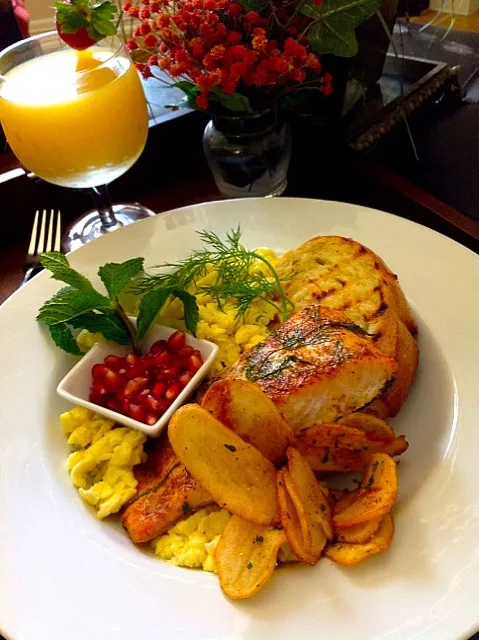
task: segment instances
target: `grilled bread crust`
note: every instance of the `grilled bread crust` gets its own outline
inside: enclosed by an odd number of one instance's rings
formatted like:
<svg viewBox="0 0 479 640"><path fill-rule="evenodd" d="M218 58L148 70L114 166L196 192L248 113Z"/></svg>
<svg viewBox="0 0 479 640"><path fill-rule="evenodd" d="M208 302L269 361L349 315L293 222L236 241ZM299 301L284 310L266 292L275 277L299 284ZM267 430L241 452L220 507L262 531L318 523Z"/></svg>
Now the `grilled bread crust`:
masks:
<svg viewBox="0 0 479 640"><path fill-rule="evenodd" d="M280 277L286 279L283 285L286 294L294 304L297 311L315 303L342 311L347 317L365 330L382 354L396 358L398 364L395 382L379 401L367 409L381 418L396 415L406 398L416 372L418 361L418 350L415 338L417 326L398 281L397 277L375 253L353 240L337 236L319 236L308 241L299 247L284 254L277 262L276 269Z"/></svg>
<svg viewBox="0 0 479 640"><path fill-rule="evenodd" d="M365 331L349 320L345 314L339 311L318 305L312 305L296 313L273 333L240 358L227 372L227 376L246 379L256 383L261 389L276 405L286 421L296 432L315 424L331 422L366 405L378 397L395 373L396 363L393 358L383 355L365 334Z"/></svg>

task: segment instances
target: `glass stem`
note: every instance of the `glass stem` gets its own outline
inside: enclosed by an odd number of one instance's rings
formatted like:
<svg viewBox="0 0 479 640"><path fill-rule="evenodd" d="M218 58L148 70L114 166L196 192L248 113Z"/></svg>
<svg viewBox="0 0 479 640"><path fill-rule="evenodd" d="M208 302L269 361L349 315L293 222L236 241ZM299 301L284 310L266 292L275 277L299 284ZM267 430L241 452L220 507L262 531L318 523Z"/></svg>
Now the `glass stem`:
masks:
<svg viewBox="0 0 479 640"><path fill-rule="evenodd" d="M113 227L117 227L119 223L116 218L113 209L107 185L103 185L96 187L92 187L92 194L95 206L99 214L103 228L109 230Z"/></svg>

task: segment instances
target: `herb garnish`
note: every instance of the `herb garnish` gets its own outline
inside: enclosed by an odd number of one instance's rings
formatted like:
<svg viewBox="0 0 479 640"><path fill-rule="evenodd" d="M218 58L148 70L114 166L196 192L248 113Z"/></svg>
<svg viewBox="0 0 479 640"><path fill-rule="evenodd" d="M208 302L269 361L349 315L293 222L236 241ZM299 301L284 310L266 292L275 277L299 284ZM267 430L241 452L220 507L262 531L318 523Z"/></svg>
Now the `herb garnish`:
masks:
<svg viewBox="0 0 479 640"><path fill-rule="evenodd" d="M246 566L247 566L247 569L251 569L253 568L253 564L250 560Z"/></svg>
<svg viewBox="0 0 479 640"><path fill-rule="evenodd" d="M230 444L224 444L224 447L230 451L232 452L236 452L236 450L237 450L235 446Z"/></svg>
<svg viewBox="0 0 479 640"><path fill-rule="evenodd" d="M85 329L94 333L101 333L104 338L122 345L132 345L134 351L140 353L139 343L144 337L158 313L170 297L177 297L182 301L185 311L185 324L193 334L199 317L198 307L195 297L179 287L171 287L153 291L143 297L140 303L136 329L132 324L119 301L120 294L143 269L143 258L134 258L122 263L108 263L99 268L98 274L104 285L107 295L97 291L89 280L70 266L66 257L61 252L50 252L41 255L42 265L51 272L54 279L64 282L67 286L61 289L42 305L36 319L46 325L56 345L72 355L79 356L83 355L75 340L78 330Z"/></svg>
<svg viewBox="0 0 479 640"><path fill-rule="evenodd" d="M260 535L257 535L255 539L256 542L261 543L264 541L264 537Z"/></svg>
<svg viewBox="0 0 479 640"><path fill-rule="evenodd" d="M294 311L293 305L283 292L281 279L269 261L257 252L248 250L240 243L241 231L239 227L227 234L224 242L215 232L203 230L197 233L206 247L194 251L188 258L175 263L165 263L154 268L167 269L165 273L144 276L133 288L134 293L143 293L164 287L179 287L185 291L196 279L205 275L209 265L213 264L218 276L214 283L200 286L200 292L211 295L221 310L222 301L233 300L239 317L244 317L253 301L260 299L273 306L284 320ZM253 268L258 261L267 267L267 275L260 269Z"/></svg>
<svg viewBox="0 0 479 640"><path fill-rule="evenodd" d="M191 506L186 502L182 504L182 509L183 515L187 515L191 510Z"/></svg>

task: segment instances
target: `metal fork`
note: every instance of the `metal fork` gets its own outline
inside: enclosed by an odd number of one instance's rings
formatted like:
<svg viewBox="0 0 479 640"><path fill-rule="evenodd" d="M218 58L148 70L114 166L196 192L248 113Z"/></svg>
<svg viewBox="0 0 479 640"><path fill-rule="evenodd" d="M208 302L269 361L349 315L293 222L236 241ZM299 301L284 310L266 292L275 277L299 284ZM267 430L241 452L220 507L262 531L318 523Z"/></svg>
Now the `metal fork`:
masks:
<svg viewBox="0 0 479 640"><path fill-rule="evenodd" d="M57 211L55 216L55 212L52 208L49 215L48 230L46 230L47 226L47 210L43 209L39 226L40 210L36 211L32 229L31 237L26 258L24 264L24 277L21 283L21 286L28 282L32 276L42 269L40 258L41 253L54 250L61 251L61 212Z"/></svg>

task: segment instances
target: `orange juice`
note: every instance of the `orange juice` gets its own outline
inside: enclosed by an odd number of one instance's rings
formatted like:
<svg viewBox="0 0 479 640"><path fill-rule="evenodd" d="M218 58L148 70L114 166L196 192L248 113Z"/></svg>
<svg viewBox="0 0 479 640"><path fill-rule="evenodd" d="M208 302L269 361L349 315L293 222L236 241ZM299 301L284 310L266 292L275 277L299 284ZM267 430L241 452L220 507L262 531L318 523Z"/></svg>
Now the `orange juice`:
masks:
<svg viewBox="0 0 479 640"><path fill-rule="evenodd" d="M106 184L123 174L139 157L146 142L148 123L146 101L138 74L130 59L99 47L95 47L87 52L80 54L70 49L54 52L24 62L5 75L0 87L0 119L10 146L24 166L46 181L66 187L84 188Z"/></svg>

